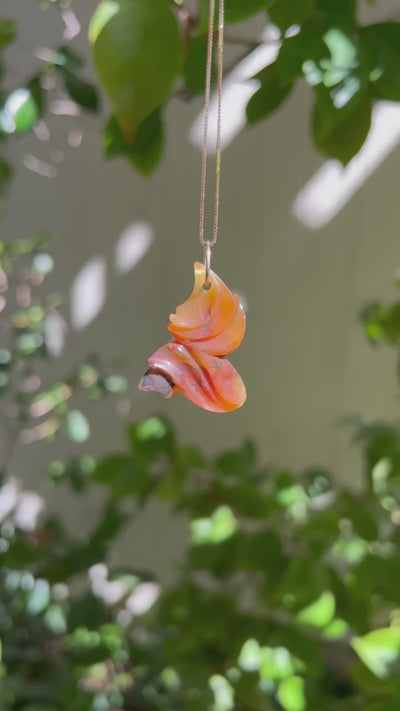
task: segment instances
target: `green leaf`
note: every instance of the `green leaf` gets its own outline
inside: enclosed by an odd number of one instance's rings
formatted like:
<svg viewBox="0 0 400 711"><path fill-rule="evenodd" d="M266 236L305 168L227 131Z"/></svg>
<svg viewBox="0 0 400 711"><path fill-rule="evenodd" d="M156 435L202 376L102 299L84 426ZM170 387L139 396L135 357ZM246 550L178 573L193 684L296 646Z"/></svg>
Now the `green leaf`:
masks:
<svg viewBox="0 0 400 711"><path fill-rule="evenodd" d="M339 27L347 29L353 28L356 20L357 0L315 0L315 13L322 26L329 27Z"/></svg>
<svg viewBox="0 0 400 711"><path fill-rule="evenodd" d="M207 40L201 38L193 37L190 42L184 65L184 77L186 90L194 95L205 92L207 49ZM215 75L214 66L213 66L213 79Z"/></svg>
<svg viewBox="0 0 400 711"><path fill-rule="evenodd" d="M378 96L387 100L400 101L400 22L385 22L360 28L360 50L363 61L369 73L369 78Z"/></svg>
<svg viewBox="0 0 400 711"><path fill-rule="evenodd" d="M364 325L366 335L372 343L378 343L386 340L389 344L396 343L400 336L400 304L396 303L387 307L377 302L373 302L366 305L361 313L361 320Z"/></svg>
<svg viewBox="0 0 400 711"><path fill-rule="evenodd" d="M351 679L355 685L363 691L374 696L382 696L386 695L393 696L394 686L396 682L396 678L391 678L381 679L377 677L361 662L357 662L352 664L349 671Z"/></svg>
<svg viewBox="0 0 400 711"><path fill-rule="evenodd" d="M324 628L323 633L324 638L332 641L336 641L341 639L346 636L349 632L349 627L348 623L344 620L340 618L336 618L326 627Z"/></svg>
<svg viewBox="0 0 400 711"><path fill-rule="evenodd" d="M345 165L358 153L367 138L371 124L371 98L367 92L362 86L358 77L350 76L331 92L321 85L315 88L316 99L314 109L312 126L314 141L323 154L339 160Z"/></svg>
<svg viewBox="0 0 400 711"><path fill-rule="evenodd" d="M17 32L17 27L15 21L10 19L2 18L0 20L0 51L12 41L13 41L16 36Z"/></svg>
<svg viewBox="0 0 400 711"><path fill-rule="evenodd" d="M126 455L112 455L99 462L93 474L93 481L106 485L110 488L114 497L118 499L128 496L137 496L144 499L154 485L155 480L150 476L148 462L144 464L135 460L132 456Z"/></svg>
<svg viewBox="0 0 400 711"><path fill-rule="evenodd" d="M361 538L367 541L376 541L379 537L379 529L377 524L375 515L367 509L363 501L358 501L357 498L353 498L349 495L345 495L343 499L343 513L344 517L350 519L354 530Z"/></svg>
<svg viewBox="0 0 400 711"><path fill-rule="evenodd" d="M223 542L232 536L236 532L238 524L231 510L228 506L222 506L215 510L210 518L195 519L191 523L191 535L193 545L218 544Z"/></svg>
<svg viewBox="0 0 400 711"><path fill-rule="evenodd" d="M62 46L58 51L53 61L54 65L67 68L70 72L74 73L78 70L82 69L84 65L84 60L74 51L68 46Z"/></svg>
<svg viewBox="0 0 400 711"><path fill-rule="evenodd" d="M163 454L172 455L175 449L175 440L173 431L171 426L167 419L156 416L148 418L137 424L131 425L128 430L128 436L134 453L152 460L156 459L158 455Z"/></svg>
<svg viewBox="0 0 400 711"><path fill-rule="evenodd" d="M103 0L95 12L90 25L89 36L98 73L112 104L127 141L132 141L139 126L145 119L164 103L181 68L182 53L180 36L176 19L166 0Z"/></svg>
<svg viewBox="0 0 400 711"><path fill-rule="evenodd" d="M29 132L40 117L40 108L36 102L34 95L29 88L22 88L14 91L9 95L0 114L0 131L11 134L15 132L21 134Z"/></svg>
<svg viewBox="0 0 400 711"><path fill-rule="evenodd" d="M134 463L131 456L127 455L110 455L99 462L96 467L92 477L95 482L112 486L120 478L128 478L133 476L135 471Z"/></svg>
<svg viewBox="0 0 400 711"><path fill-rule="evenodd" d="M325 34L323 39L330 52L332 63L336 69L343 69L348 70L357 67L357 48L351 37L338 28L330 28Z"/></svg>
<svg viewBox="0 0 400 711"><path fill-rule="evenodd" d="M297 619L300 624L312 626L318 628L323 628L330 624L335 614L335 599L333 595L330 591L324 591L321 595L315 602L303 609L296 615Z"/></svg>
<svg viewBox="0 0 400 711"><path fill-rule="evenodd" d="M248 103L246 111L247 115L247 121L251 124L263 119L279 107L289 94L293 86L292 82L289 83L282 80L276 62L262 70L257 76L261 83L261 86L251 98Z"/></svg>
<svg viewBox="0 0 400 711"><path fill-rule="evenodd" d="M226 452L218 457L216 460L216 465L218 469L224 476L241 478L250 476L254 474L254 470L256 463L257 454L254 442L249 441L245 441L241 447L236 450Z"/></svg>
<svg viewBox="0 0 400 711"><path fill-rule="evenodd" d="M259 644L257 640L253 639L248 639L244 644L239 654L238 663L240 667L243 671L251 673L259 670L261 661L261 649Z"/></svg>
<svg viewBox="0 0 400 711"><path fill-rule="evenodd" d="M262 647L260 654L260 677L265 680L276 681L282 680L292 676L295 670L294 660L289 651L284 647L278 647L274 648L270 647Z"/></svg>
<svg viewBox="0 0 400 711"><path fill-rule="evenodd" d="M280 584L278 592L286 606L297 609L313 603L319 598L326 589L327 585L327 574L325 569L317 558L312 556L295 557L288 567Z"/></svg>
<svg viewBox="0 0 400 711"><path fill-rule="evenodd" d="M361 637L356 637L351 641L351 645L365 665L379 678L383 679L400 672L400 628L387 628L371 632Z"/></svg>
<svg viewBox="0 0 400 711"><path fill-rule="evenodd" d="M232 508L239 513L250 518L254 518L267 519L270 514L278 510L278 507L273 499L265 496L261 493L255 482L243 480L238 482L231 486L226 486L223 490L223 496Z"/></svg>
<svg viewBox="0 0 400 711"><path fill-rule="evenodd" d="M51 631L54 635L62 635L66 633L67 628L66 623L66 619L64 611L61 606L56 604L52 604L47 609L44 617L46 625Z"/></svg>
<svg viewBox="0 0 400 711"><path fill-rule="evenodd" d="M281 705L285 711L305 711L306 707L306 700L304 686L304 681L301 677L293 676L292 677L281 682L278 691L278 698Z"/></svg>
<svg viewBox="0 0 400 711"><path fill-rule="evenodd" d="M275 0L226 0L225 15L225 21L227 25L233 24L244 20L261 11L266 10ZM209 10L210 4L209 0L200 0L200 19L198 29L198 34L204 34L208 31L209 17ZM217 17L214 22L217 24Z"/></svg>
<svg viewBox="0 0 400 711"><path fill-rule="evenodd" d="M276 62L281 79L284 84L289 84L299 77L303 74L307 74L307 63L311 61L314 68L321 59L327 58L329 54L327 45L324 43L321 31L317 31L312 27L304 27L300 33L283 41Z"/></svg>
<svg viewBox="0 0 400 711"><path fill-rule="evenodd" d="M226 678L220 675L214 675L209 679L209 683L214 695L214 704L211 711L231 711L234 707L234 691L231 685Z"/></svg>
<svg viewBox="0 0 400 711"><path fill-rule="evenodd" d="M89 111L96 112L99 107L99 98L96 88L91 84L79 78L67 68L63 68L61 72L64 80L66 89L71 99L79 105Z"/></svg>
<svg viewBox="0 0 400 711"><path fill-rule="evenodd" d="M78 410L71 410L67 416L66 422L67 432L69 436L74 442L81 443L87 441L90 435L90 426L88 421L86 417Z"/></svg>
<svg viewBox="0 0 400 711"><path fill-rule="evenodd" d="M116 509L117 508L111 502L105 510L103 517L96 529L91 536L91 547L103 549L108 542L117 536L125 524L127 517Z"/></svg>
<svg viewBox="0 0 400 711"><path fill-rule="evenodd" d="M27 602L26 611L28 615L35 616L40 614L46 610L49 605L51 598L50 587L47 580L39 579L36 580L33 588L29 595Z"/></svg>
<svg viewBox="0 0 400 711"><path fill-rule="evenodd" d="M27 87L31 94L34 102L35 102L39 116L43 115L45 108L45 95L41 85L40 78L39 76L32 78Z"/></svg>
<svg viewBox="0 0 400 711"><path fill-rule="evenodd" d="M156 110L139 126L133 142L127 142L115 117L111 118L105 130L104 137L104 144L106 155L109 158L120 156L124 156L129 159L138 171L146 176L152 174L159 163L162 156L164 144L164 129L160 110Z"/></svg>
<svg viewBox="0 0 400 711"><path fill-rule="evenodd" d="M313 9L315 0L276 0L268 12L271 21L275 24L284 32L290 27L294 25L301 25Z"/></svg>
<svg viewBox="0 0 400 711"><path fill-rule="evenodd" d="M13 176L13 169L11 165L7 162L0 158L0 197L4 196L7 192L10 186L11 181Z"/></svg>

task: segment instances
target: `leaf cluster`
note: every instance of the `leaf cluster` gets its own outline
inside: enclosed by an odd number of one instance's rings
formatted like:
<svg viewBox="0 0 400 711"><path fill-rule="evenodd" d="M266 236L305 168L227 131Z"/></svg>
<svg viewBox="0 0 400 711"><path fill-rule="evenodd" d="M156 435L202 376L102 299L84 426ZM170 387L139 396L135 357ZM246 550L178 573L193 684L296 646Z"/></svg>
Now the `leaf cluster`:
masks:
<svg viewBox="0 0 400 711"><path fill-rule="evenodd" d="M85 479L76 475L82 460L65 467L60 478L49 472L53 485L71 485L76 493L88 496L99 485L107 492L103 513L90 535L68 534L58 518L41 518L33 529L20 526L17 505L1 519L0 634L3 641L3 707L8 711L66 711L71 708L137 711L161 709L240 711L327 709L387 711L400 703L399 556L400 425L380 423L359 428L364 455L366 487L361 491L335 485L328 471L314 468L298 473L261 466L252 441L211 459L194 446L181 446L169 421L155 415L128 428L128 451L111 455L86 467ZM150 500L168 503L188 521L186 554L172 585L162 586L150 572L112 566L112 542Z"/></svg>
<svg viewBox="0 0 400 711"><path fill-rule="evenodd" d="M270 0L226 0L227 41L230 39L229 26L255 16L260 17L260 30L268 19L280 32L278 56L255 76L260 86L247 105L247 121L250 125L266 118L285 102L300 79L311 87L313 98L311 129L314 143L321 152L346 164L357 154L369 134L373 105L380 100L400 101L400 23L392 20L363 26L359 20L360 0ZM209 0L199 0L197 12L190 14L183 3L158 0L150 4L145 0L102 0L93 16L89 36L99 77L115 113L106 129L105 144L107 156L125 155L143 175L153 172L162 156L164 136L162 114L166 103L174 96L192 97L204 91ZM232 42L239 48L233 66L260 44L232 35Z"/></svg>

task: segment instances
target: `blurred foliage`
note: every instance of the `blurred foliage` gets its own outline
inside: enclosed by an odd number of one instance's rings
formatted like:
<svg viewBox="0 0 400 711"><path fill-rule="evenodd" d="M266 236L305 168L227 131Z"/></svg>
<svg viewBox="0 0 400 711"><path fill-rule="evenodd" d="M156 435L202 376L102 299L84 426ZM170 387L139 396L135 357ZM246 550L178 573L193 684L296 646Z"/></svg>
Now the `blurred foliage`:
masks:
<svg viewBox="0 0 400 711"><path fill-rule="evenodd" d="M315 145L323 154L347 164L361 148L370 131L372 107L378 99L400 101L400 23L390 20L364 26L359 19L365 0L235 0L226 0L227 41L237 46L236 60L229 70L263 43L259 38L267 20L275 26L279 48L276 59L256 75L260 86L248 103L247 112L248 125L264 119L281 106L301 78L310 86L313 96L311 130ZM160 140L161 128L146 133L147 139L144 147L140 126L157 109L158 122L168 100L177 95L189 98L204 90L206 47L210 0L198 0L194 10L189 10L183 0L101 0L94 14L89 33L98 74L118 119L107 126L105 146L116 143L119 149L107 155L125 154L141 172L147 174L155 169L162 155ZM230 34L229 26L252 17L259 16L260 31L253 42L241 36L237 30ZM135 160L138 151L142 160ZM118 137L121 131L125 140Z"/></svg>
<svg viewBox="0 0 400 711"><path fill-rule="evenodd" d="M64 350L68 326L62 315L62 298L58 293L41 297L39 288L53 269L53 259L49 251L52 235L38 235L33 237L0 243L0 390L1 404L0 415L2 428L9 433L9 447L0 454L0 469L11 460L15 446L19 443L28 444L43 440L52 440L63 428L72 442L84 443L90 436L90 425L86 417L75 405L78 396L85 394L90 399L99 399L109 394L120 394L126 392L127 384L123 377L109 368L103 367L96 356L91 356L79 363L66 379L53 381L51 377L52 363Z"/></svg>
<svg viewBox="0 0 400 711"><path fill-rule="evenodd" d="M262 466L254 442L246 441L237 449L210 458L197 447L181 445L169 421L155 415L127 428L128 449L96 461L86 453L68 462L53 462L48 471L48 485L68 488L88 500L100 486L104 506L92 531L68 532L58 516L21 514L21 501L34 494L22 490L17 497L15 481L5 477L0 491L0 635L2 642L2 710L7 711L268 711L395 711L400 705L400 556L400 425L396 422L359 424L357 435L363 451L365 485L356 490L352 485L338 486L328 471L315 467L299 473ZM187 547L172 584L164 587L151 572L113 565L113 543L147 503L156 500L170 507L187 522ZM58 386L46 394L44 407L56 407L64 391ZM86 430L74 409L69 427ZM371 337L371 307L364 314L365 333ZM390 310L374 303L374 313Z"/></svg>
<svg viewBox="0 0 400 711"><path fill-rule="evenodd" d="M311 132L315 146L325 155L347 164L361 148L369 134L373 105L380 100L400 101L400 23L387 16L383 22L366 25L359 20L365 0L226 0L227 41L233 51L233 61L226 69L227 73L266 41L262 35L268 21L275 29L271 43L277 47L277 57L255 75L259 85L247 105L247 121L249 126L267 118L285 102L299 81L305 81L312 93ZM164 151L164 112L168 102L177 97L189 100L204 92L205 81L206 41L210 0L200 0L189 10L183 0L102 0L94 12L89 29L89 39L98 76L114 112L104 129L103 146L106 157L125 156L142 175L150 175L158 166ZM0 19L0 140L30 132L50 111L52 95L65 96L80 109L93 112L99 109L99 92L83 75L83 62L69 44L45 50L41 68L21 85L10 90L1 86L6 74L3 54L18 35L18 29L10 18ZM252 40L240 35L240 23L254 16L259 18L259 29ZM0 192L6 189L13 172L6 159L3 146L0 162ZM68 0L41 1L44 10L50 5L62 11L69 5Z"/></svg>
<svg viewBox="0 0 400 711"><path fill-rule="evenodd" d="M52 110L52 100L62 101L67 99L79 110L94 112L99 110L99 97L97 89L82 77L83 61L69 46L64 45L54 49L44 49L41 55L41 64L40 69L26 79L24 83L15 87L10 90L6 69L5 52L18 35L18 29L14 21L0 16L0 199L7 193L14 170L6 158L7 141L11 138L22 136L34 130L37 126Z"/></svg>

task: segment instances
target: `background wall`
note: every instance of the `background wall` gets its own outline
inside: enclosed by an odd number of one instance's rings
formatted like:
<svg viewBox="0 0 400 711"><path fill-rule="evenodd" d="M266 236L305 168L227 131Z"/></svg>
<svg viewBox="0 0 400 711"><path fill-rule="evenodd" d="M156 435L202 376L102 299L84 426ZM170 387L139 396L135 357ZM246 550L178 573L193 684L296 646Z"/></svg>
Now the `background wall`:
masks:
<svg viewBox="0 0 400 711"><path fill-rule="evenodd" d="M399 261L398 235L400 150L395 147L377 169L367 159L359 174L373 173L337 215L319 230L305 226L292 212L297 195L325 162L312 147L309 135L309 96L305 86L264 125L244 130L224 151L221 234L213 265L224 280L244 297L248 311L247 339L232 359L247 383L248 401L240 411L223 417L204 413L179 397L165 403L137 391L136 384L146 367L146 359L166 338L167 317L192 289L192 262L202 257L198 239L199 150L189 139L189 132L201 109L201 101L172 101L167 112L167 151L161 167L153 179L144 181L122 161L107 163L102 159L100 130L105 118L57 116L48 119L51 140L21 139L11 147L19 166L10 202L2 224L2 234L12 238L44 229L62 235L54 249L56 269L47 286L67 295L66 309L73 321L62 358L53 365L54 373L64 374L72 364L92 350L99 352L105 362L118 363L129 377L131 404L129 419L138 419L152 412L165 412L175 422L182 440L200 443L211 452L233 446L248 435L258 440L263 460L298 468L315 463L331 466L339 475L355 483L361 469L357 454L349 445L350 432L337 424L339 416L358 412L379 416L394 412L394 364L392 354L373 353L365 344L356 323L357 313L367 299L390 297L392 278ZM184 543L185 529L182 521L173 521L165 511L154 506L121 544L119 555L136 565L155 565L164 576ZM8 53L11 84L32 73L31 48L59 46L63 25L54 7L44 14L33 0L3 0L1 14L17 18L21 32L17 47ZM122 405L116 418L112 403L94 410L92 452L108 452L123 445ZM14 472L40 491L43 468L52 452L36 444L29 449L19 448L14 459ZM99 504L95 501L84 511L56 489L50 504L65 507L69 519L83 529ZM86 38L88 21L97 1L72 4L83 29L75 42L78 51L88 54ZM153 242L134 268L122 274L117 255L144 249L151 232ZM253 38L262 34L263 17L247 24L242 31ZM79 127L84 132L79 150L67 143ZM32 156L50 167L38 168L56 177L39 176ZM373 11L391 15L388 1ZM390 122L395 135L400 126L399 114ZM93 308L93 321L85 311L88 300ZM226 107L226 122L232 121L232 108Z"/></svg>

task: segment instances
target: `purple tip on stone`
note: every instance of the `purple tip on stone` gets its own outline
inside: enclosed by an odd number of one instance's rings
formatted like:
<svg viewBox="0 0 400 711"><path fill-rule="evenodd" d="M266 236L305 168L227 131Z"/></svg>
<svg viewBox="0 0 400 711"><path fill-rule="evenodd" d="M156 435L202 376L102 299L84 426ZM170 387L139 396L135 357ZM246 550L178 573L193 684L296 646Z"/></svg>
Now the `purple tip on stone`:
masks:
<svg viewBox="0 0 400 711"><path fill-rule="evenodd" d="M157 394L165 399L170 399L175 393L174 385L162 374L149 370L144 374L139 383L138 387L141 391L153 393Z"/></svg>

